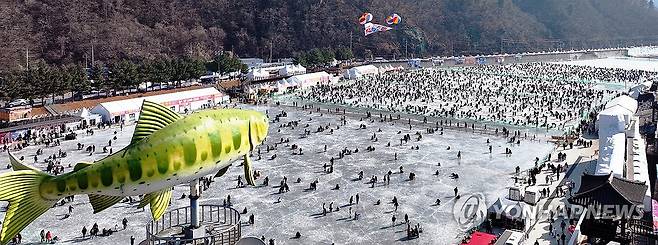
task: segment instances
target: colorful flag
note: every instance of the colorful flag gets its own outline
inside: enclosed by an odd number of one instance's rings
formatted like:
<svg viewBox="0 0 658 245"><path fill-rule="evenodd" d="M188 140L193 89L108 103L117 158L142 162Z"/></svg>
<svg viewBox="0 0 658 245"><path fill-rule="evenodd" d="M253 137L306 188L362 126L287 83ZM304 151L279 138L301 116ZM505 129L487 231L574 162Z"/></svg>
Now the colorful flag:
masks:
<svg viewBox="0 0 658 245"><path fill-rule="evenodd" d="M379 32L384 32L393 29L393 28L377 24L370 23L366 23L364 26L364 32L365 36L367 36L371 34Z"/></svg>

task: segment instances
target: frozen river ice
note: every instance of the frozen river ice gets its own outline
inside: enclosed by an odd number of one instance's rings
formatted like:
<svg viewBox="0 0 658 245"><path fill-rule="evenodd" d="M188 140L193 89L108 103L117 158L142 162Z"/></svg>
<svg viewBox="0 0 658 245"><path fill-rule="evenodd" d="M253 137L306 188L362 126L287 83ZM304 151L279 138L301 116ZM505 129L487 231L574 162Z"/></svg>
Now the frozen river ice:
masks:
<svg viewBox="0 0 658 245"><path fill-rule="evenodd" d="M412 244L449 244L457 242L461 233L452 215L453 200L453 188L458 187L461 193L484 193L488 203L506 194L506 187L514 184L511 175L517 165L526 170L533 166L535 157L543 157L554 148L550 143L525 140L518 145L508 144L505 138L447 129L443 133L425 134L425 129L430 125L415 125L411 131L405 121L385 122L361 120L348 116L347 125L336 128L340 121L340 116L280 107L261 106L252 108L269 112L270 118L283 109L289 114L278 123L271 123L269 136L265 144L271 145L283 138L289 138L290 143L268 153L262 148L262 160L254 157L254 167L265 175L257 181L257 187L235 188L237 177L243 174L242 168L235 164L226 175L215 180L210 189L202 194L201 203L221 204L226 195L230 195L235 208L240 211L246 207L249 214L241 216L244 223L250 213L255 215L255 226L243 225L243 236L273 238L280 244L388 244L406 240L406 225L391 226L391 216L396 215L399 223L407 213L413 225L420 223L425 231ZM52 208L22 232L24 242L38 242L40 229L50 230L66 244L129 244L129 237L134 235L138 242L145 238L145 225L149 222L150 212L137 209L137 204L120 203L98 214L94 214L86 196L76 196L72 217L63 218L68 211L68 205ZM93 136L80 135L77 141L62 141L61 147L44 148L44 157L56 153L59 148L69 153L62 161L65 167L81 161L94 161L107 155L98 152L90 156L86 152L76 150L76 143L95 144L100 150L117 130L118 139L113 145L115 151L129 143L133 128L129 126L120 131L116 128L97 130ZM129 221L128 228L110 236L83 240L80 231L84 225L89 229L95 222L102 228L115 228L125 216ZM359 151L335 162L333 173L323 173L323 165L346 147L352 151L358 147ZM188 206L189 200L179 198L190 189L185 185L175 187L171 207ZM15 154L26 158L26 163L45 169L45 163L41 160L34 164L32 158L38 147L31 146ZM361 215L359 220L349 219L348 197L359 193L360 203L350 207ZM302 137L305 129L315 132L317 127L328 125L335 130L332 135L327 131ZM279 195L277 186L285 175L288 179L291 191ZM332 203L341 210L322 216L322 203ZM394 171L390 185L384 185L380 180L390 170ZM304 155L293 155L290 147L294 143L303 149ZM413 138L408 144L400 145L399 139L408 132ZM377 175L380 181L373 189L367 182L372 175ZM298 128L278 126L293 120L300 120ZM308 192L309 182L319 179L318 190ZM399 200L400 206L396 213L390 201L395 195ZM0 166L9 164L7 153L1 153ZM264 176L270 176L269 187L261 186ZM422 141L416 141L414 135L417 130L423 134ZM457 181L448 177L453 171L461 176ZM488 153L487 138L492 142L493 154ZM408 181L408 172L416 173L416 180ZM514 152L510 157L503 154L507 146ZM356 180L358 171L364 171L364 180ZM298 230L302 234L302 239L291 239ZM378 139L377 143L369 139L375 132ZM397 174L400 166L404 166L405 174ZM441 199L441 206L433 205L437 198ZM367 124L367 129L358 129L361 123ZM374 151L366 152L368 146L376 147ZM273 154L278 154L275 160L269 160ZM462 155L461 159L456 158L459 150ZM374 205L377 200L381 200L382 205ZM322 148L325 144L328 148L326 153ZM416 144L420 150L411 150ZM332 190L338 184L341 190ZM298 177L302 183L295 183ZM282 202L274 203L280 197Z"/></svg>
<svg viewBox="0 0 658 245"><path fill-rule="evenodd" d="M652 58L642 58L620 57L613 57L609 58L590 60L581 60L571 61L557 62L561 64L583 66L587 66L601 68L615 68L627 70L640 70L654 72L658 72L658 59Z"/></svg>

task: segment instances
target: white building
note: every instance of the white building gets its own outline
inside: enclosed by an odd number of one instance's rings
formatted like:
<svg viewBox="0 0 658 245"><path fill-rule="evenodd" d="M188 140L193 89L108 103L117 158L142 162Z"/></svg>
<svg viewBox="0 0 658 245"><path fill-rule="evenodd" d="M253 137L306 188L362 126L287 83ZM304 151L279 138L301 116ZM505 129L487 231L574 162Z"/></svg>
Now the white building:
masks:
<svg viewBox="0 0 658 245"><path fill-rule="evenodd" d="M163 105L179 113L185 113L227 102L230 100L229 96L222 93L216 89L211 87L166 94L122 100L101 103L93 108L90 112L101 115L102 121L116 123L122 121L128 123L136 121L139 117L139 113L144 100L155 102Z"/></svg>

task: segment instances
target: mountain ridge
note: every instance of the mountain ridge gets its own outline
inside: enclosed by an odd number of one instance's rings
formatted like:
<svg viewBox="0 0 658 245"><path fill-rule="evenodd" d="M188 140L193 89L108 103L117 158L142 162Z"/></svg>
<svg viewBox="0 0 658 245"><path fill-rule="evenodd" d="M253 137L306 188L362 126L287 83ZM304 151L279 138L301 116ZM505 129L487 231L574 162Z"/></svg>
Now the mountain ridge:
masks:
<svg viewBox="0 0 658 245"><path fill-rule="evenodd" d="M241 1L221 0L91 0L54 0L48 1L27 0L0 3L0 70L21 67L27 57L57 64L91 62L91 50L93 45L95 61L123 59L141 60L180 57L197 57L208 59L217 51L228 50L244 57L268 57L271 49L273 57L292 57L298 52L318 48L352 47L358 58L370 53L376 56L400 56L455 55L481 53L508 52L632 44L654 40L658 33L658 15L645 0L387 0L245 0ZM364 37L357 19L364 11L374 14L373 22L382 23L387 15L398 12L403 21L395 30Z"/></svg>

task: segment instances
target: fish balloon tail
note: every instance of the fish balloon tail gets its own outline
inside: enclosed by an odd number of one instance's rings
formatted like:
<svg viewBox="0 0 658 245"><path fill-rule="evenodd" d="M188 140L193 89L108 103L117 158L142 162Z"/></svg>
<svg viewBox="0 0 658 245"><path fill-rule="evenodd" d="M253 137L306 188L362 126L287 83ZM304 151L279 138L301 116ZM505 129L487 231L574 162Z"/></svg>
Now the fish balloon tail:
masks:
<svg viewBox="0 0 658 245"><path fill-rule="evenodd" d="M4 245L11 241L14 237L33 221L53 206L59 200L50 200L42 197L40 190L40 185L45 181L54 177L40 171L31 169L8 172L0 175L0 201L5 201L9 202L0 234L0 244Z"/></svg>

